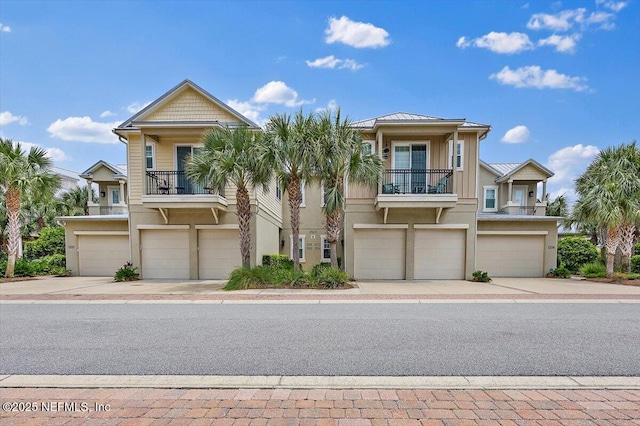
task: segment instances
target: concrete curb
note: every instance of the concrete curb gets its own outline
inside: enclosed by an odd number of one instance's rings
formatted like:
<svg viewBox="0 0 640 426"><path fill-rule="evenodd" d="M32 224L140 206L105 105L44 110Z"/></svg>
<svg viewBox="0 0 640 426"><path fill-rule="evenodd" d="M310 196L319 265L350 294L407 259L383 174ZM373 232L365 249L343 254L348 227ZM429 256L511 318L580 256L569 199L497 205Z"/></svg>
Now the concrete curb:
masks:
<svg viewBox="0 0 640 426"><path fill-rule="evenodd" d="M250 304L455 304L459 303L472 304L506 304L510 303L525 304L542 304L546 303L561 304L570 304L574 303L585 304L635 304L640 303L640 299L516 299L484 299L477 299L262 299L249 299L245 300L233 299L208 300L172 299L131 299L125 300L111 299L91 300L87 299L83 300L62 299L54 300L30 299L0 300L0 305L5 304L223 304L227 305Z"/></svg>
<svg viewBox="0 0 640 426"><path fill-rule="evenodd" d="M148 375L0 375L0 388L182 388L197 389L220 388L318 389L457 389L640 389L640 377L608 376L421 376L406 376L402 377L388 376L218 376Z"/></svg>

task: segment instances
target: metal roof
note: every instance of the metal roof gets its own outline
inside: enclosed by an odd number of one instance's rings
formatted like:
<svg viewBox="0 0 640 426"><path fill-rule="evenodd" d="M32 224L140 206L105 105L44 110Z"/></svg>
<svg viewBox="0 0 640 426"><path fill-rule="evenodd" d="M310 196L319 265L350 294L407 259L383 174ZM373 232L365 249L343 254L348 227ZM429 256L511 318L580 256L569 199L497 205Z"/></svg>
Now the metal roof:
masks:
<svg viewBox="0 0 640 426"><path fill-rule="evenodd" d="M490 129L489 125L466 121L464 118L444 118L427 115L402 112L393 113L372 118L356 121L352 123L353 127L365 129L369 128L373 129L376 125L387 124L437 124L441 123L445 124L453 124L463 128L481 128Z"/></svg>
<svg viewBox="0 0 640 426"><path fill-rule="evenodd" d="M504 176L510 173L521 165L523 163L488 163L489 166L501 174L501 176Z"/></svg>

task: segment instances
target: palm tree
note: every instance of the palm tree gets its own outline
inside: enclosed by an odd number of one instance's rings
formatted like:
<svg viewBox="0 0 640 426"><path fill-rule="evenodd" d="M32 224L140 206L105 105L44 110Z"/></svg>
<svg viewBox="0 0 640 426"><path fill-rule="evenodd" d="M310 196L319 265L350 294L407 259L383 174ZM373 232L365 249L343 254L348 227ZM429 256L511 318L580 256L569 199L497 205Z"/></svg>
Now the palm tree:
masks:
<svg viewBox="0 0 640 426"><path fill-rule="evenodd" d="M310 183L315 179L314 170L317 156L315 152L316 146L313 135L316 120L313 114L304 115L300 110L293 119L287 114L278 114L271 117L266 126L270 158L267 162L274 165L274 171L283 191L288 193L288 201L291 219L292 237L292 248L295 273L299 271L299 242L300 208L302 200L302 182Z"/></svg>
<svg viewBox="0 0 640 426"><path fill-rule="evenodd" d="M607 276L613 275L614 260L616 249L620 246L628 267L636 224L640 218L640 151L635 141L630 144L607 148L601 151L587 169L576 181L576 191L580 198L574 207L574 216L596 223L606 230L607 268Z"/></svg>
<svg viewBox="0 0 640 426"><path fill-rule="evenodd" d="M382 159L371 151L367 152L367 144L362 141L360 132L353 128L350 120L346 117L342 120L340 109L333 114L328 111L320 115L316 128L316 137L318 144L316 167L316 172L324 190L324 201L323 212L325 216L325 229L330 248L331 263L334 268L338 268L337 253L337 244L343 224L345 205L344 187L346 182L368 186L375 187L383 170Z"/></svg>
<svg viewBox="0 0 640 426"><path fill-rule="evenodd" d="M51 172L52 161L46 154L45 150L39 147L32 147L27 155L22 149L21 143L14 143L8 139L0 138L0 190L4 195L6 204L8 244L8 259L5 277L13 277L21 234L20 229L20 216L23 198L46 196L53 197L53 193L59 186L59 178Z"/></svg>
<svg viewBox="0 0 640 426"><path fill-rule="evenodd" d="M61 196L61 207L65 215L75 216L80 215L89 215L89 199L87 187L77 187L64 192ZM92 188L92 201L95 200L94 190Z"/></svg>
<svg viewBox="0 0 640 426"><path fill-rule="evenodd" d="M236 205L239 228L240 249L243 267L250 268L251 239L250 224L252 215L249 194L249 190L259 185L266 191L272 175L269 165L265 160L266 156L262 133L251 130L245 126L240 127L229 127L213 128L204 135L202 141L204 146L200 151L187 159L186 166L186 173L188 178L202 185L215 190L221 193L228 184L236 187Z"/></svg>

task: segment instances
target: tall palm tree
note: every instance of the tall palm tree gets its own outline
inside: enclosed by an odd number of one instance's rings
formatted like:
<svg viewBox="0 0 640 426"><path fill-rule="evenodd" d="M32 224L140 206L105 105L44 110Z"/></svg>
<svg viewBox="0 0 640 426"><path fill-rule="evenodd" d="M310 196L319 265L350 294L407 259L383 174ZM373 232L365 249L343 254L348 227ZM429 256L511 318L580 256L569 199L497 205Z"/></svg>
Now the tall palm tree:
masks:
<svg viewBox="0 0 640 426"><path fill-rule="evenodd" d="M316 172L324 190L324 200L323 213L325 217L325 229L330 248L331 265L338 269L337 252L337 245L343 225L345 206L345 200L344 187L346 182L368 186L375 187L383 170L382 159L371 151L367 151L368 145L362 141L360 132L353 128L351 122L348 117L342 118L340 108L333 115L329 110L319 116L316 128L316 139L318 143L316 166Z"/></svg>
<svg viewBox="0 0 640 426"><path fill-rule="evenodd" d="M302 201L302 182L311 183L315 178L314 170L317 157L315 153L316 145L313 135L316 119L312 113L306 115L300 111L295 114L293 121L288 114L279 114L272 116L266 124L266 128L270 157L268 162L274 165L274 171L283 191L287 193L290 212L292 233L292 247L294 266L294 271L298 272L300 267L299 262L299 242L300 208Z"/></svg>
<svg viewBox="0 0 640 426"><path fill-rule="evenodd" d="M61 207L65 215L75 216L78 215L89 215L89 198L86 185L85 187L76 187L65 192L61 196ZM92 201L95 200L95 195L92 188Z"/></svg>
<svg viewBox="0 0 640 426"><path fill-rule="evenodd" d="M51 172L52 162L43 149L38 147L32 147L27 155L23 150L20 143L14 143L8 139L0 138L0 190L4 195L6 204L8 244L8 259L5 277L13 277L16 259L21 236L20 227L20 216L23 199L29 197L48 196L53 197L54 192L60 186L59 177Z"/></svg>
<svg viewBox="0 0 640 426"><path fill-rule="evenodd" d="M188 178L204 186L212 188L221 193L228 184L236 187L236 205L239 228L240 249L243 267L250 268L251 239L250 225L252 213L250 203L249 190L259 185L266 191L272 175L270 165L265 161L266 155L263 143L263 137L262 133L250 130L246 125L241 127L232 127L212 128L203 137L203 148L197 153L188 158L186 164L186 173Z"/></svg>
<svg viewBox="0 0 640 426"><path fill-rule="evenodd" d="M576 191L580 198L574 207L574 215L578 218L584 218L596 223L606 230L607 268L607 276L613 275L614 260L616 249L620 246L623 253L623 257L628 258L631 252L636 224L640 218L640 151L635 142L630 144L607 148L601 151L580 177L576 181ZM629 262L626 258L627 268Z"/></svg>

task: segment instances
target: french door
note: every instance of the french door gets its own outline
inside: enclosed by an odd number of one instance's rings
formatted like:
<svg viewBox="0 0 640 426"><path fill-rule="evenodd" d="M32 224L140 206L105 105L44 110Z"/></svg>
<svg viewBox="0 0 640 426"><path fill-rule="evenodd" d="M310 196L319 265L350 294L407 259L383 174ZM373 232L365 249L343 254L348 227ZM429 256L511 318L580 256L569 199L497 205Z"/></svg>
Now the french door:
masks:
<svg viewBox="0 0 640 426"><path fill-rule="evenodd" d="M428 149L428 144L424 143L396 143L394 147L392 163L392 168L394 171L394 184L397 193L426 193L427 185Z"/></svg>

